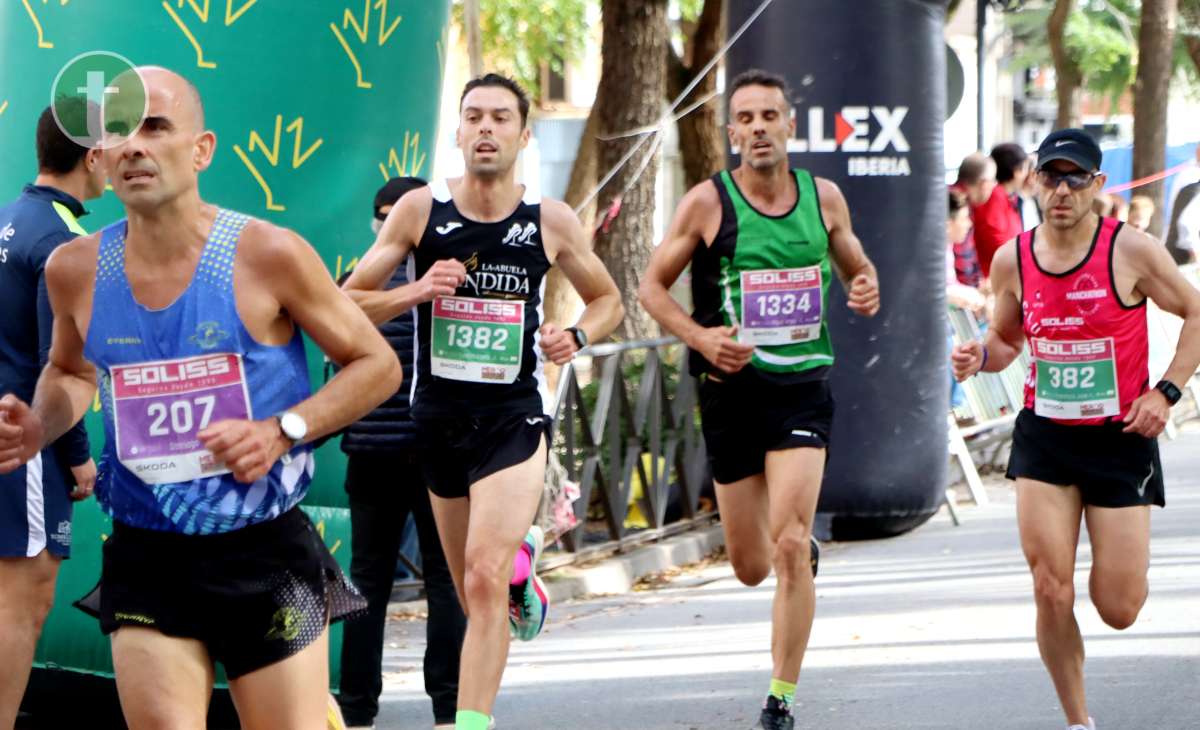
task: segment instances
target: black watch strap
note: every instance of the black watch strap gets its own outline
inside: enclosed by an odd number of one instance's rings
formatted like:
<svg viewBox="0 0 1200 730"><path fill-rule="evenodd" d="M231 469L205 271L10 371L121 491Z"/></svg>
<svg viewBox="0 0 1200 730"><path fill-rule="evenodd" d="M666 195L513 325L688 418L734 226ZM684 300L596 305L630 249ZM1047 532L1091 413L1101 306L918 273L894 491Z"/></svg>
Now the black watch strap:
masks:
<svg viewBox="0 0 1200 730"><path fill-rule="evenodd" d="M564 330L571 333L577 346L577 348L581 350L587 347L588 343L586 333L581 330L577 327L571 326Z"/></svg>
<svg viewBox="0 0 1200 730"><path fill-rule="evenodd" d="M1181 399L1182 395L1180 388L1170 381L1165 379L1160 381L1153 387L1164 395L1170 405L1175 405Z"/></svg>

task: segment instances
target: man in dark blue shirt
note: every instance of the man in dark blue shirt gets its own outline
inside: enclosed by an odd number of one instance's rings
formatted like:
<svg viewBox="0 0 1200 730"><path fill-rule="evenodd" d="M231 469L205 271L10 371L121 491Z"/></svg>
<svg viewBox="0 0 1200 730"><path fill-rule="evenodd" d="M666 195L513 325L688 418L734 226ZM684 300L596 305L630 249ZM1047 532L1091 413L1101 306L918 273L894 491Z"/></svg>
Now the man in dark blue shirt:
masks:
<svg viewBox="0 0 1200 730"><path fill-rule="evenodd" d="M0 392L10 392L31 401L39 374L46 362L51 341L52 317L44 276L46 262L57 247L85 232L76 219L85 214L81 201L96 198L104 192L105 178L99 150L88 150L68 138L58 126L50 109L45 109L38 122L36 137L39 172L33 184L26 186L18 198L0 208L0 358ZM9 669L0 673L0 728L12 727L27 683L37 640L52 603L60 560L69 556L71 537L71 501L90 495L97 471L90 456L87 434L82 422L26 465L0 477L0 651Z"/></svg>
<svg viewBox="0 0 1200 730"><path fill-rule="evenodd" d="M432 700L435 728L454 728L461 650L466 624L438 534L418 459L417 427L410 415L409 395L413 364L414 316L407 310L437 294L432 274L410 283L406 267L398 267L386 289L405 288L391 308L364 306L364 310L395 350L405 373L404 385L390 399L344 431L341 445L348 458L345 487L349 495L351 523L351 579L368 600L368 614L346 623L342 649L340 706L349 727L371 727L379 710L378 702L382 689L382 654L387 611L407 516L412 513L419 539L428 609L424 663L425 690ZM372 230L377 234L390 209L407 192L427 185L424 180L412 177L391 178L375 195Z"/></svg>

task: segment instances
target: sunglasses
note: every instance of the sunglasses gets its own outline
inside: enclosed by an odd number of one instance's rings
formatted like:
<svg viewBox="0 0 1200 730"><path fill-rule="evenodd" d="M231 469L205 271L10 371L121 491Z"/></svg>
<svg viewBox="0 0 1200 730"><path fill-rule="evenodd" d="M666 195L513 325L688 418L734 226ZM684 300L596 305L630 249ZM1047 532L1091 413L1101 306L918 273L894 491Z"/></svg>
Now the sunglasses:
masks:
<svg viewBox="0 0 1200 730"><path fill-rule="evenodd" d="M1066 183L1069 189L1076 191L1083 190L1093 182L1099 173L1091 172L1083 172L1063 173L1048 169L1042 169L1037 171L1037 179L1042 186L1049 190L1056 190L1062 182Z"/></svg>

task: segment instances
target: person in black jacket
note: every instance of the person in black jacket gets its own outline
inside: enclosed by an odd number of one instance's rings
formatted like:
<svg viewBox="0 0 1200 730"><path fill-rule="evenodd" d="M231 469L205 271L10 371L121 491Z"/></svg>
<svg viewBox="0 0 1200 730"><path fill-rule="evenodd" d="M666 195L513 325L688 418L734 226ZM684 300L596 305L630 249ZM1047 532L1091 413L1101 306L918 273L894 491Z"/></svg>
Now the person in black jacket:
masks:
<svg viewBox="0 0 1200 730"><path fill-rule="evenodd" d="M438 536L416 449L416 427L409 414L409 386L412 377L415 304L432 299L437 293L430 276L410 283L405 266L400 266L386 288L406 288L410 304L391 312L365 310L398 355L404 369L404 385L388 401L344 431L341 445L348 458L345 487L349 496L351 519L351 579L369 601L367 615L346 623L341 656L342 675L339 702L348 726L371 726L378 711L378 701L382 688L381 666L386 614L407 515L413 514L419 538L428 611L424 666L425 688L432 701L436 727L454 728L460 655L466 623ZM427 184L419 178L391 178L375 195L373 229L377 230L391 208L406 193Z"/></svg>
<svg viewBox="0 0 1200 730"><path fill-rule="evenodd" d="M1165 246L1177 263L1181 265L1193 262L1196 258L1197 253L1195 249L1196 242L1190 239L1197 236L1200 232L1193 230L1186 230L1181 224L1185 212L1200 196L1200 181L1183 186L1176 197L1167 231Z"/></svg>

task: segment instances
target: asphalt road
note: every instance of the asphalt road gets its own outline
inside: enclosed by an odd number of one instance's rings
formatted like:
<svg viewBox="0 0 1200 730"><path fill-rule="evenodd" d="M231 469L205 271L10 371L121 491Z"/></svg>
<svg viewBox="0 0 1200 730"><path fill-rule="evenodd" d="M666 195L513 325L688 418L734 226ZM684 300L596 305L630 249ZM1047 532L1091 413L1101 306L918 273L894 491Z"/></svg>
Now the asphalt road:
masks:
<svg viewBox="0 0 1200 730"><path fill-rule="evenodd" d="M1004 483L993 483L991 506L963 508L963 525L955 528L944 511L915 532L891 540L827 545L818 585L817 619L798 689L797 727L825 730L974 728L1049 729L1065 727L1051 684L1037 655L1030 579L1018 547L1012 490ZM751 590L737 583L727 562L683 574L658 590L575 601L554 607L545 633L533 643L515 645L495 710L499 728L551 728L555 730L745 729L754 722L769 679L769 614L773 580ZM1151 595L1136 625L1122 633L1104 626L1086 596L1090 554L1085 535L1078 559L1077 613L1088 651L1086 669L1090 708L1101 730L1200 730L1200 434L1191 433L1163 446L1169 508L1153 512ZM389 730L432 727L420 669L424 630L422 621L391 621L385 659L385 693L376 727Z"/></svg>

